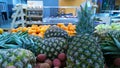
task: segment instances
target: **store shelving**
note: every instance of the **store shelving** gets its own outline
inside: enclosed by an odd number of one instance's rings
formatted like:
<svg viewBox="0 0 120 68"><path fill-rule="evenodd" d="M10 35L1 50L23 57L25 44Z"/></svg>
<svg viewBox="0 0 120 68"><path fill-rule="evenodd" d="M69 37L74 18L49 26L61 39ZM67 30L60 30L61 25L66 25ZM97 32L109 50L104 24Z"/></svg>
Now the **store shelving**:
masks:
<svg viewBox="0 0 120 68"><path fill-rule="evenodd" d="M34 23L35 21L37 25L38 24L41 24L43 15L43 10L41 6L28 6L27 11L27 17L26 15L27 19L27 24L36 24ZM31 23L28 23L29 22Z"/></svg>
<svg viewBox="0 0 120 68"><path fill-rule="evenodd" d="M12 9L15 11L12 15L12 19L13 17L11 28L14 28L15 25L23 24L22 25L23 28L26 24L27 27L27 25L36 24L41 24L42 23L42 19L43 15L42 16L43 12L42 7L38 6L34 7L33 6L21 5L15 5L17 6Z"/></svg>
<svg viewBox="0 0 120 68"><path fill-rule="evenodd" d="M111 21L114 22L120 22L120 10L111 10L110 13Z"/></svg>
<svg viewBox="0 0 120 68"><path fill-rule="evenodd" d="M13 12L14 11L16 12L12 14L12 18L13 18L11 25L11 29L15 27L15 26L22 25L22 27L24 27L26 22L25 18L26 14L26 6L24 5L19 4L17 5L13 8Z"/></svg>

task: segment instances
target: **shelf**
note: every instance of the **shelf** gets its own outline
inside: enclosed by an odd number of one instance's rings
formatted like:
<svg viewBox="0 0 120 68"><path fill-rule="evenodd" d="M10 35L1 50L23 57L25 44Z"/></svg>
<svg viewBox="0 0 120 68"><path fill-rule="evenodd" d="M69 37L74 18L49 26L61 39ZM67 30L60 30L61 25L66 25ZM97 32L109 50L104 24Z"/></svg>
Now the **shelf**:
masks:
<svg viewBox="0 0 120 68"><path fill-rule="evenodd" d="M25 16L26 14L19 14L18 16L16 13L15 13L12 15L12 18L16 16L17 17ZM16 15L17 15L17 16Z"/></svg>
<svg viewBox="0 0 120 68"><path fill-rule="evenodd" d="M120 21L120 19L112 19L112 21Z"/></svg>
<svg viewBox="0 0 120 68"><path fill-rule="evenodd" d="M37 22L33 21L27 21L26 24L28 25L37 24L38 25L43 23L40 21Z"/></svg>
<svg viewBox="0 0 120 68"><path fill-rule="evenodd" d="M113 10L110 12L120 12L120 10Z"/></svg>
<svg viewBox="0 0 120 68"><path fill-rule="evenodd" d="M27 9L27 11L42 11L42 9Z"/></svg>
<svg viewBox="0 0 120 68"><path fill-rule="evenodd" d="M42 12L43 14L43 8L27 8L27 12L26 17L27 17L27 21L31 20L34 21L38 21L38 20L42 21L42 16L43 18ZM41 24L41 22L39 23L31 23L27 22L28 25L35 24Z"/></svg>
<svg viewBox="0 0 120 68"><path fill-rule="evenodd" d="M42 16L36 15L29 15L26 17L38 18L42 18Z"/></svg>

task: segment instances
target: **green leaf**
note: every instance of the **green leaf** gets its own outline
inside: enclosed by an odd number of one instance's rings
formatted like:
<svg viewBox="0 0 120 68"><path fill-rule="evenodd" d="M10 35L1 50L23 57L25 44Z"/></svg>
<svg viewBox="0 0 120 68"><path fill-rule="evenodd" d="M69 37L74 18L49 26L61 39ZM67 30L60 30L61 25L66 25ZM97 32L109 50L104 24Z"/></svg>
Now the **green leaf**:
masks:
<svg viewBox="0 0 120 68"><path fill-rule="evenodd" d="M113 46L105 46L101 48L103 49L101 50L105 51L109 51L113 52L120 51L117 47Z"/></svg>
<svg viewBox="0 0 120 68"><path fill-rule="evenodd" d="M120 50L120 42L114 37L109 33L108 34L115 44Z"/></svg>
<svg viewBox="0 0 120 68"><path fill-rule="evenodd" d="M20 46L12 44L6 44L5 43L4 48L10 49L8 48L15 48L13 49L20 48Z"/></svg>
<svg viewBox="0 0 120 68"><path fill-rule="evenodd" d="M106 55L110 55L108 54L113 55L120 55L120 51L118 52L107 52L103 54Z"/></svg>

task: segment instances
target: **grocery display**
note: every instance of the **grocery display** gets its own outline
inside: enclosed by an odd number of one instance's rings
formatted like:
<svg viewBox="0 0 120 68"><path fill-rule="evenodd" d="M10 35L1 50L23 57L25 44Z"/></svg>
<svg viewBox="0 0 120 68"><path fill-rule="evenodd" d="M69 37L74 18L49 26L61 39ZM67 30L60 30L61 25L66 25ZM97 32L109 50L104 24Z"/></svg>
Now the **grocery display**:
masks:
<svg viewBox="0 0 120 68"><path fill-rule="evenodd" d="M80 1L80 3L78 3L79 1L70 0L62 1L57 0L53 1L47 0L25 0L29 3L27 4L22 4L22 1L26 1L24 0L19 0L20 2L21 3L16 3L17 1L18 0L11 2L10 3L18 4L13 6L9 5L8 6L12 12L8 14L3 13L5 11L2 9L2 14L0 8L0 20L2 20L2 18L7 20L5 14L6 16L10 15L11 20L5 21L4 20L5 24L10 25L10 28L6 29L1 27L2 25L0 23L0 68L120 68L120 29L119 18L118 10L109 10L105 12L107 13L99 13L95 14L97 9L96 8L101 6L97 6L97 1L98 3L104 0L90 0ZM0 0L0 5L4 2ZM5 22L11 22L8 24ZM7 1L6 4L8 4ZM10 7L15 7L13 8Z"/></svg>

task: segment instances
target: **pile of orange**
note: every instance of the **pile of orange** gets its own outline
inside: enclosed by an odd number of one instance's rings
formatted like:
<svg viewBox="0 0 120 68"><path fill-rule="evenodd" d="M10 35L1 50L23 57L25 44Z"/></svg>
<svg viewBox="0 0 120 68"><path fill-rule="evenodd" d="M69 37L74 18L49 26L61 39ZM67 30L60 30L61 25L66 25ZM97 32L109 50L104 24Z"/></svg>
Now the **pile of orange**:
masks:
<svg viewBox="0 0 120 68"><path fill-rule="evenodd" d="M62 29L66 31L69 35L70 36L75 36L76 34L76 30L75 32L76 26L77 25L73 25L72 23L70 23L66 26L65 27L64 23L58 23L57 26Z"/></svg>
<svg viewBox="0 0 120 68"><path fill-rule="evenodd" d="M49 27L51 25L39 25L41 26L35 25L30 26L32 27L22 27L24 28L20 27L16 29L14 29L10 30L14 33L15 32L21 31L24 32L24 31L28 31L29 34L37 36L44 37L45 30L46 31Z"/></svg>
<svg viewBox="0 0 120 68"><path fill-rule="evenodd" d="M14 33L15 32L22 31L23 32L28 31L29 34L37 36L44 37L44 34L46 31L50 26L51 25L38 25L40 26L36 25L32 25L31 27L21 27L14 29L13 29L10 31ZM70 36L74 36L76 33L75 29L76 29L75 25L74 25L71 23L70 22L67 26L65 25L63 24L65 23L58 23L57 26L62 29L66 31Z"/></svg>

